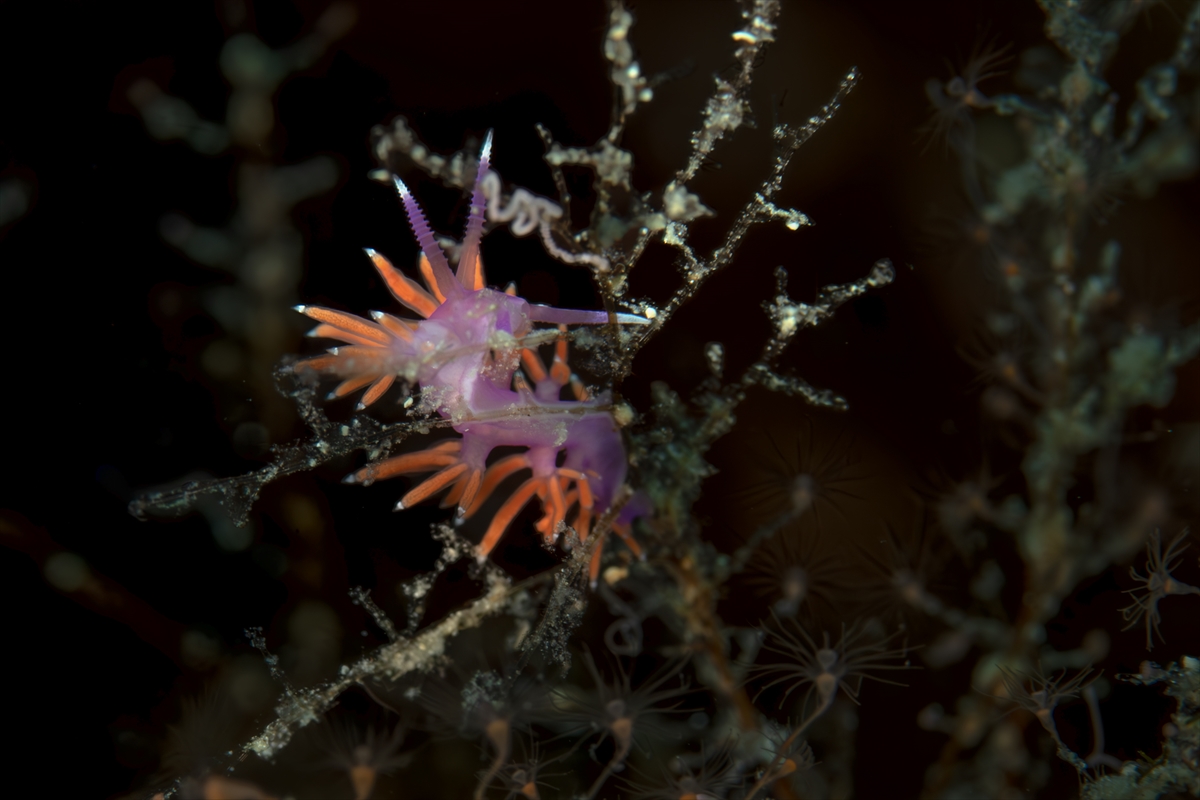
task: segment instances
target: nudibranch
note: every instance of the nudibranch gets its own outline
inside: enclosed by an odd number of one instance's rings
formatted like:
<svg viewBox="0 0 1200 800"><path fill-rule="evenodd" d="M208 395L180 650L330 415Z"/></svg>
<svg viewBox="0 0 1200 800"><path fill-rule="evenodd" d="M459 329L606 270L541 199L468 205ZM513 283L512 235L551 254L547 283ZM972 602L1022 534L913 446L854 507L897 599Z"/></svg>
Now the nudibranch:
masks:
<svg viewBox="0 0 1200 800"><path fill-rule="evenodd" d="M345 482L364 484L401 475L434 473L411 488L396 505L398 511L445 492L442 507L457 505L457 522L471 518L510 475L531 473L499 506L478 547L477 557L483 561L524 506L536 496L544 513L535 526L549 546L570 523L584 541L594 520L608 510L625 479L628 460L608 393L591 394L567 364L566 325L649 323L636 315L556 308L527 302L510 290L487 288L480 247L485 219L484 177L488 174L492 136L490 131L482 148L457 268L452 269L416 200L398 176L393 179L421 252L417 266L425 286L403 274L383 255L369 248L365 252L396 300L420 319L372 311L370 320L328 308L302 304L295 309L319 323L309 334L345 343L294 365L294 371L336 375L342 379L330 397L343 397L364 388L359 410L377 402L397 380L420 387L422 406L448 420L460 438L439 441L428 448L370 463L347 477ZM548 334L556 337L551 364L544 364L531 337L536 323L553 325ZM636 503L623 508L612 527L636 556L643 554L629 531ZM603 541L593 548L588 575L593 586L599 573ZM488 464L489 455L498 447L524 448Z"/></svg>

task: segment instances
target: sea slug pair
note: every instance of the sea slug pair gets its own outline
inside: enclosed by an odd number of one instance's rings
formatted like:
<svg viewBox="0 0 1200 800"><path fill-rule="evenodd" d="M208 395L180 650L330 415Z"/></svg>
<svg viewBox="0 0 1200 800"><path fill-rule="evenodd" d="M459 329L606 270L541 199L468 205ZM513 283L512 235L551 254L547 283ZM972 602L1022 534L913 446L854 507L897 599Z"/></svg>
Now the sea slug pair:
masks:
<svg viewBox="0 0 1200 800"><path fill-rule="evenodd" d="M417 202L399 177L393 179L422 252L418 264L425 286L408 277L373 249L365 251L396 300L421 319L409 319L376 310L371 320L323 307L303 305L295 309L320 323L309 334L345 343L294 365L295 371L337 375L342 381L331 395L338 398L365 388L359 409L377 402L397 380L421 387L421 408L449 420L461 438L441 440L427 448L371 463L347 477L346 482L364 484L405 474L434 473L400 498L398 511L446 491L442 506L457 505L457 521L469 519L508 477L526 470L532 474L512 492L495 513L477 550L483 561L524 506L536 495L544 512L536 526L547 544L555 542L568 523L586 541L594 521L609 508L625 479L628 460L608 393L591 394L567 366L567 324L648 324L636 315L556 308L528 303L513 290L501 291L487 287L480 251L485 216L484 178L488 172L492 137L490 131L482 148L457 269L453 271ZM624 508L611 526L636 556L642 551L629 532L636 502ZM588 575L593 586L600 572L602 541L593 550ZM537 352L537 343L555 340L552 362L546 366ZM525 448L488 464L488 457L497 446ZM547 323L558 327L535 332L534 323Z"/></svg>

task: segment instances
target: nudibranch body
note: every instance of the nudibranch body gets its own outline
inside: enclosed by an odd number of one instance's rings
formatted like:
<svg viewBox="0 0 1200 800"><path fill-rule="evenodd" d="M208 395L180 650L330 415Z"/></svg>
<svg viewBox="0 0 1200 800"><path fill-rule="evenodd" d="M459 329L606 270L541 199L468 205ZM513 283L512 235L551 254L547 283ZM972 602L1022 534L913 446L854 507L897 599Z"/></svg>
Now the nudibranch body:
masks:
<svg viewBox="0 0 1200 800"><path fill-rule="evenodd" d="M421 319L410 319L373 311L371 320L323 307L300 306L296 309L319 323L309 334L346 343L321 355L298 362L294 369L337 375L343 379L331 396L342 397L365 388L359 409L378 401L397 379L420 386L422 407L448 419L461 438L440 441L426 449L371 463L346 478L347 482L364 484L404 474L434 473L404 494L396 508L403 509L446 491L442 506L457 505L457 520L469 519L508 477L526 470L531 473L499 507L478 548L479 559L485 559L521 509L536 495L545 513L535 525L547 543L553 543L569 520L582 541L590 535L592 522L609 508L626 475L627 459L608 393L592 395L567 366L566 324L608 324L608 312L561 309L529 303L512 292L487 288L480 251L485 213L483 181L489 170L490 132L482 149L457 270L452 270L420 207L399 177L395 184L422 252L418 265L425 286L409 278L373 249L365 252L397 301ZM611 526L638 557L641 549L630 534L633 507L626 507ZM557 339L551 364L545 365L536 350L537 341L551 341L535 332L535 322L556 325L546 333ZM595 584L601 561L603 541L593 549L588 575ZM491 451L501 446L525 449L487 464ZM617 313L616 323L647 324L646 318Z"/></svg>

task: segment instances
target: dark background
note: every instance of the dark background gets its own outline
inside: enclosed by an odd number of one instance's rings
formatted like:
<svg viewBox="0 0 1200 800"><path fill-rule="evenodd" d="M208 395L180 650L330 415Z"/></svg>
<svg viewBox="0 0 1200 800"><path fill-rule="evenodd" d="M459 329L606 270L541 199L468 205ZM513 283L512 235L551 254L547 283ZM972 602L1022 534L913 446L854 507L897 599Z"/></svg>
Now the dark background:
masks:
<svg viewBox="0 0 1200 800"><path fill-rule="evenodd" d="M219 551L202 519L140 524L124 511L132 492L191 474L234 475L263 462L229 440L239 420L255 417L255 403L204 374L199 354L220 332L198 298L200 290L229 278L191 263L159 238L159 219L171 210L217 226L232 212L232 155L209 158L151 139L123 93L136 77L150 77L210 119L221 120L227 90L215 59L230 29L212 3L7 3L0 6L0 177L19 175L35 188L30 211L0 231L0 267L10 342L5 366L0 551L7 730L18 746L10 779L31 779L44 796L109 796L125 792L156 766L152 744L205 677L179 663L177 639L187 627L202 626L232 651L245 650L241 629L257 624L278 635L283 613L307 593L330 603L348 631L345 658L375 642L358 638L363 614L344 595L348 585L378 586L429 567L431 545L395 536L392 492L338 486L339 469L320 470L268 491L256 545L237 555ZM896 284L843 310L829 327L799 336L787 361L809 381L847 396L854 419L918 481L931 472L960 477L978 468L984 446L976 371L958 353L997 288L961 259L940 222L961 212L955 163L918 133L929 117L922 85L992 36L1019 51L1041 39L1042 16L1033 2L785 2L780 36L755 78L756 130L740 132L692 186L719 215L696 228L699 242L713 242L768 168L771 107L784 119L803 120L826 100L851 65L864 76L838 117L796 156L778 204L804 210L817 225L793 234L775 225L754 232L732 269L713 280L639 359L621 393L643 411L654 379L684 393L704 377L702 343L725 341L732 370L752 358L768 330L758 304L773 293L773 267L787 265L794 296L808 300L819 285L855 279L883 256L899 267ZM508 181L553 195L533 125L542 122L565 144L590 145L608 129L611 96L600 48L607 11L597 2L361 3L358 24L315 65L283 83L272 157L283 164L329 153L342 169L336 189L298 206L293 216L309 247L300 297L361 312L382 302L358 248L379 241L408 241L398 203L387 189L369 181L368 129L403 113L431 148L447 154L494 128L495 166ZM636 115L623 145L636 154L636 186L658 191L683 163L714 73L729 66L737 12L728 2L638 0L633 39L644 73L677 72ZM1196 257L1200 183L1165 185L1153 200L1128 199L1102 234L1123 241L1125 265L1184 321L1200 289ZM499 233L484 245L493 284L516 279L530 300L585 306L596 302L585 275L548 261L534 244ZM861 774L861 796L891 784L917 786L942 737L918 731L903 755L918 697L879 736L863 730L859 758L890 767ZM291 490L312 497L335 529L323 546L324 578L315 590L273 570L293 548L271 498ZM1112 81L1119 91L1173 46L1185 7L1177 2L1147 11L1123 44ZM245 26L274 48L288 44L310 28L323 5L266 1L253 3ZM41 576L41 560L61 548L80 553L103 582L102 594L83 600L54 591ZM418 178L416 189L437 229L456 234L462 199ZM633 279L633 292L663 299L677 280L666 256L652 251ZM1183 369L1175 400L1160 416L1170 424L1197 421L1200 369ZM1144 654L1138 631L1115 635L1114 669L1133 669ZM1168 612L1162 662L1187 649L1186 629ZM1092 613L1112 629L1124 585L1107 576L1108 603ZM1124 758L1157 739L1153 726L1145 739L1109 747ZM275 421L292 439L303 428Z"/></svg>

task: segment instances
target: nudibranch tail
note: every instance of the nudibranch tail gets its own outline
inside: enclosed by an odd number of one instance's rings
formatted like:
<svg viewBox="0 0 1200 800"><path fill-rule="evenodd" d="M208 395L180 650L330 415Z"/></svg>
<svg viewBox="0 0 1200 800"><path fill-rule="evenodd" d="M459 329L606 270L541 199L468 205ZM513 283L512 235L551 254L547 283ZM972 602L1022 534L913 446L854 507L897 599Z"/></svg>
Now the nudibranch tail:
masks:
<svg viewBox="0 0 1200 800"><path fill-rule="evenodd" d="M600 325L607 324L610 320L608 312L601 310L595 311L572 309L561 309L553 307L535 304L530 304L529 319L534 322L544 322L558 324L579 324ZM625 313L614 313L613 318L619 324L649 325L651 320L637 315Z"/></svg>

